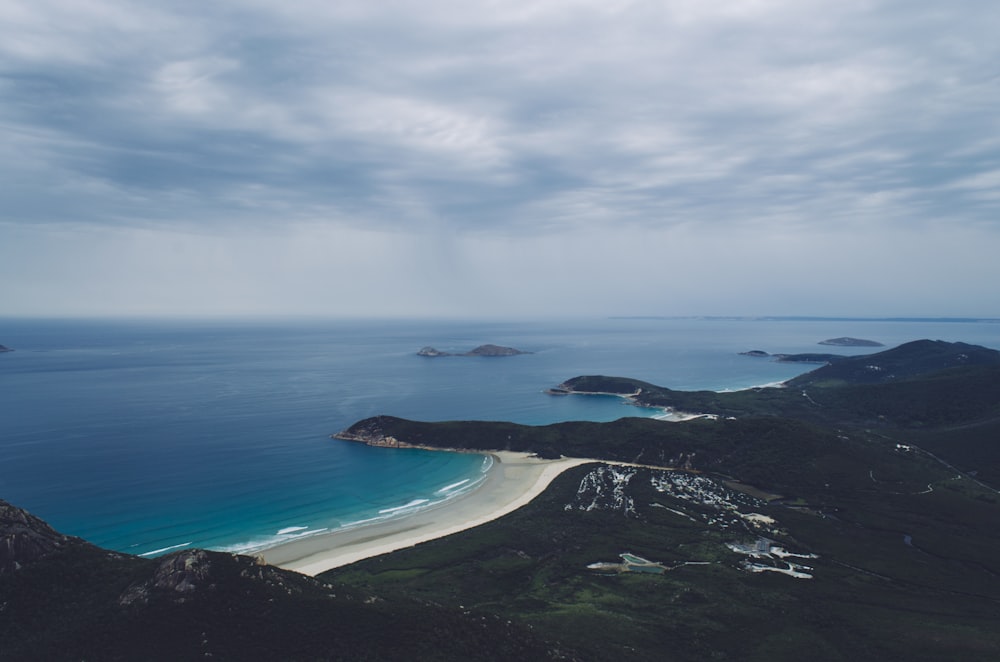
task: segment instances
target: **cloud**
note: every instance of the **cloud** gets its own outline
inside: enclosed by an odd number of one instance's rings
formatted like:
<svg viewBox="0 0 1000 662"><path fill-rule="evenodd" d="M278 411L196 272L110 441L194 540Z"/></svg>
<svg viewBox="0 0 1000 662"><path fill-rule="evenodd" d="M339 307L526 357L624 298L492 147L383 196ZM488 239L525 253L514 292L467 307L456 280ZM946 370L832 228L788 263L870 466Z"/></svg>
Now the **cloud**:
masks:
<svg viewBox="0 0 1000 662"><path fill-rule="evenodd" d="M6 37L0 41L0 178L0 239L28 232L40 257L58 253L66 227L110 251L102 236L202 237L239 246L246 236L271 237L275 246L294 245L309 227L319 246L341 232L356 249L405 263L400 241L434 253L437 267L423 270L437 292L448 288L445 264L471 286L507 296L466 257L493 263L515 246L568 247L595 260L612 250L635 251L613 237L670 239L680 232L693 244L739 235L749 242L784 237L797 247L821 244L830 225L883 246L918 231L934 237L943 224L982 231L981 240L996 247L1000 85L999 12L988 2L765 0L723 2L608 0L369 2L119 2L115 0L11 0L0 9ZM238 263L207 279L265 274L263 266ZM170 256L176 266L197 259L197 252Z"/></svg>
<svg viewBox="0 0 1000 662"><path fill-rule="evenodd" d="M919 234L875 228L862 232L832 224L808 234L791 229L735 227L724 233L707 233L695 225L653 228L600 226L572 233L499 237L473 233L432 235L422 232L369 230L325 224L204 234L159 228L73 226L0 228L0 279L9 284L2 293L6 315L300 315L400 317L526 317L658 314L938 315L979 316L992 311L996 243L990 231L942 224Z"/></svg>

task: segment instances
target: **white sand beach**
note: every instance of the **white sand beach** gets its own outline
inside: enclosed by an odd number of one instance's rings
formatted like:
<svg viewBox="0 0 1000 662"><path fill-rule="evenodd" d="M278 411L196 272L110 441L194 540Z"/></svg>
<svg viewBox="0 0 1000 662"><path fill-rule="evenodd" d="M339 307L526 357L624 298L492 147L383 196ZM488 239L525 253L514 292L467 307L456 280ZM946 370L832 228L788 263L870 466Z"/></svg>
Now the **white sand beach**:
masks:
<svg viewBox="0 0 1000 662"><path fill-rule="evenodd" d="M569 468L594 461L581 459L542 460L523 453L493 451L494 465L480 487L471 492L431 508L394 519L323 534L286 543L263 551L261 555L267 563L306 574L313 575L367 558L383 554L462 531L496 519L525 505L544 491L554 478Z"/></svg>

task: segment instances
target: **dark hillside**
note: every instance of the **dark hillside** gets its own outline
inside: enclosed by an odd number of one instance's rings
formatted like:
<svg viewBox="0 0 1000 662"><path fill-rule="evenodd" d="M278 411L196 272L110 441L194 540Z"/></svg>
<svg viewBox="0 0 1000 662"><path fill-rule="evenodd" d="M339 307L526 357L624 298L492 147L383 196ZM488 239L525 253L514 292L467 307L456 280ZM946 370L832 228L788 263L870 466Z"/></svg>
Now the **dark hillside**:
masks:
<svg viewBox="0 0 1000 662"><path fill-rule="evenodd" d="M917 341L873 355L847 358L786 382L785 388L759 388L733 392L681 392L622 377L587 376L570 379L559 387L567 393L610 392L629 394L637 404L738 419L763 416L797 420L833 430L880 430L889 437L907 439L907 435L920 431L914 443L925 444L938 456L973 471L985 471L981 479L1000 488L997 470L989 468L1000 463L1000 452L987 431L1000 424L1000 352L979 346L937 341Z"/></svg>
<svg viewBox="0 0 1000 662"><path fill-rule="evenodd" d="M853 385L834 388L818 386L804 386L799 390L808 396L812 409L810 418L844 425L865 426L885 426L919 429L942 427L988 421L1000 416L1000 366L980 365L947 369L925 376L905 378L884 383Z"/></svg>
<svg viewBox="0 0 1000 662"><path fill-rule="evenodd" d="M191 549L152 561L106 551L76 539L59 535L38 519L0 500L0 549L7 549L8 570L0 573L0 660L190 660L194 659L271 660L550 659L557 653L524 626L505 622L489 614L472 614L455 606L444 607L406 598L385 600L373 593L337 586L259 563L250 557ZM44 541L40 546L26 541Z"/></svg>
<svg viewBox="0 0 1000 662"><path fill-rule="evenodd" d="M834 482L843 487L859 486L869 490L868 469L876 467L904 476L913 485L924 485L947 474L938 463L914 456L900 457L894 443L862 433L846 435L797 421L773 417L751 417L729 420L696 420L671 424L648 418L625 418L609 423L574 422L535 427L511 424L475 421L435 423L416 422L392 417L377 417L359 422L345 432L350 435L367 435L374 444L382 434L408 444L440 448L540 452L544 455L595 458L725 474L785 495L817 495L817 485Z"/></svg>
<svg viewBox="0 0 1000 662"><path fill-rule="evenodd" d="M1000 543L997 531L977 532L976 523L1000 516L996 501L976 501L975 485L964 484L920 494L928 487L898 495L900 485L880 484L863 475L873 491L833 489L826 506L767 505L703 475L587 465L566 473L529 506L480 528L329 572L324 577L366 589L490 611L505 619L531 623L536 632L576 644L589 660L691 661L862 660L952 661L958 659L996 659L1000 654L1000 635L994 625L1000 614L1000 570L990 546ZM763 535L799 557L778 560L745 557L726 546L734 541L753 542ZM655 562L665 569L659 574L591 569L594 562L615 563L625 551ZM791 561L806 569L807 579L745 569L748 562L783 571ZM777 523L760 529L735 513L764 513Z"/></svg>
<svg viewBox="0 0 1000 662"><path fill-rule="evenodd" d="M932 373L951 368L973 366L1000 365L1000 352L980 346L957 342L953 343L943 341L917 340L879 353L843 358L786 382L788 387L827 386L847 383L856 384L884 383Z"/></svg>
<svg viewBox="0 0 1000 662"><path fill-rule="evenodd" d="M945 458L958 469L993 487L1000 487L1000 417L991 420L969 423L961 423L930 431L910 431L897 435L905 442L912 443L940 457Z"/></svg>
<svg viewBox="0 0 1000 662"><path fill-rule="evenodd" d="M677 423L644 418L534 426L482 421L418 422L383 416L362 420L338 435L354 443L478 450L499 449L596 459L563 474L533 503L492 523L311 578L265 565L250 557L188 549L153 561L110 552L60 533L21 510L0 501L0 660L160 659L404 660L799 660L905 660L911 662L1000 659L1000 529L1000 361L998 352L968 345L920 341L878 354L838 361L780 387L725 393L675 391L625 378L583 376L561 385L563 392L609 392L631 396L638 402L715 415Z"/></svg>

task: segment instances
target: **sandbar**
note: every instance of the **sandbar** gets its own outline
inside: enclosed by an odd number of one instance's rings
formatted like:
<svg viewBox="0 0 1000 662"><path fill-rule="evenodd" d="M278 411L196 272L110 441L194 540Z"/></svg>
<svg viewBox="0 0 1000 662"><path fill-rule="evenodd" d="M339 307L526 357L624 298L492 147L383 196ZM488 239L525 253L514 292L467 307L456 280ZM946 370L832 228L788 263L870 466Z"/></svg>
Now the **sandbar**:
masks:
<svg viewBox="0 0 1000 662"><path fill-rule="evenodd" d="M596 460L568 458L545 460L522 453L503 451L482 451L494 457L494 464L479 488L422 511L367 525L363 525L288 542L262 551L260 555L267 563L309 575L314 575L364 559L384 554L455 533L489 522L524 506L540 494L564 470Z"/></svg>

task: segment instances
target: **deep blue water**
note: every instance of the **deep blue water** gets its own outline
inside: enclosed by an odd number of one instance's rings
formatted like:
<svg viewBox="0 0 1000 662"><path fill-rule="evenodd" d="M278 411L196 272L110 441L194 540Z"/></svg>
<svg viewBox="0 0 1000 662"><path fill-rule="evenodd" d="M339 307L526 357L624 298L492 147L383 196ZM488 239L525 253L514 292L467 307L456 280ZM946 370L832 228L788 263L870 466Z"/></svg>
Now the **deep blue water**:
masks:
<svg viewBox="0 0 1000 662"><path fill-rule="evenodd" d="M0 319L0 342L17 351L0 355L0 497L40 515L58 529L110 548L140 554L182 546L248 550L296 536L405 512L472 487L485 470L483 456L372 448L328 438L361 418L382 413L423 420L484 419L540 424L566 420L603 420L656 413L626 405L616 398L552 397L542 391L571 377L587 373L629 376L674 388L724 390L782 381L811 368L737 355L739 351L869 353L868 348L823 348L817 341L839 335L872 338L890 346L920 338L959 340L1000 348L1000 324L989 322L776 321L672 319L639 319L526 322L334 321L260 322L68 321ZM505 358L419 358L414 352L428 344L441 350L464 351L487 342L518 347L534 354Z"/></svg>

